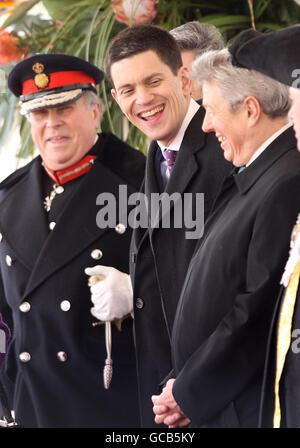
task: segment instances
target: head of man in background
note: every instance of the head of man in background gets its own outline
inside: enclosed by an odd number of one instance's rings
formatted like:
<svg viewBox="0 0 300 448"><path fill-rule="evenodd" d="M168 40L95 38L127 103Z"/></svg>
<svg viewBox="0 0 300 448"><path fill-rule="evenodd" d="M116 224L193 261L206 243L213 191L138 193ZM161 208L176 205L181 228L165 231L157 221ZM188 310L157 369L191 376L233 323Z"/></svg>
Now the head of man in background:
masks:
<svg viewBox="0 0 300 448"><path fill-rule="evenodd" d="M204 52L212 50L220 50L224 48L224 41L222 35L215 26L195 21L188 22L173 29L170 32L175 39L180 49L183 65L187 67L190 71L193 62L197 57L202 55ZM198 100L202 98L202 86L195 80L192 81L192 90L191 94L194 99Z"/></svg>
<svg viewBox="0 0 300 448"><path fill-rule="evenodd" d="M300 57L298 52L300 41L300 25L296 25L277 31L263 34L252 29L246 30L240 33L229 48L232 58L232 64L238 66L256 70L267 75L276 80L289 86L289 94L292 101L292 105L289 114L294 124L294 128L298 144L298 148L300 151Z"/></svg>

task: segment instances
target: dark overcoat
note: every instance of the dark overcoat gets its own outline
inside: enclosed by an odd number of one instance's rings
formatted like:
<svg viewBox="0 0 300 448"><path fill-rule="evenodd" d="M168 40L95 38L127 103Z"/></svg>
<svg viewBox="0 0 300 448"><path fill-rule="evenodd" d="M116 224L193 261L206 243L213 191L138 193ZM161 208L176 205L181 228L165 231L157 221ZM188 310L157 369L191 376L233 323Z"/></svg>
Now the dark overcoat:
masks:
<svg viewBox="0 0 300 448"><path fill-rule="evenodd" d="M128 185L128 195L138 190L144 174L144 156L110 134L101 134L95 146L98 156L91 170L81 178L66 204L53 230L49 230L48 222L44 208L41 181L41 160L39 156L24 168L14 173L0 185L0 231L2 235L0 246L0 258L1 284L0 309L6 322L10 323L13 334L2 379L10 393L9 397L18 422L22 427L139 427L136 372L131 318L124 321L121 333L113 324L112 353L114 372L110 390L104 390L102 373L106 355L104 326L91 326L95 320L89 311L92 306L85 268L101 263L128 273L128 260L131 231L128 227L124 233L119 233L113 228L98 228L95 217L101 208L95 202L101 192L112 193L115 198L118 210L119 185ZM95 249L102 251L102 258L96 260L90 256ZM11 257L11 263L7 263L7 255Z"/></svg>
<svg viewBox="0 0 300 448"><path fill-rule="evenodd" d="M185 223L178 228L174 227L174 201L164 208L164 217L170 212L170 228L162 228L161 222L154 219L152 225L145 229L137 229L133 234L131 249L130 268L134 288L135 339L138 368L139 394L143 427L156 426L152 409L151 395L161 392L160 384L172 367L171 358L170 337L177 305L185 275L196 244L199 238L193 239L186 238L186 232L191 231ZM205 134L201 128L205 113L204 109L200 107L186 130L171 177L166 187L166 193L180 193L182 200L185 194L189 193L193 199L190 206L195 220L196 193L204 193L204 213L206 217L226 175L231 168L231 164L225 161L219 143L214 134ZM160 168L158 160L161 152L157 142L151 142L147 158L145 182L143 189L149 201L152 194L162 192Z"/></svg>
<svg viewBox="0 0 300 448"><path fill-rule="evenodd" d="M207 222L204 235L191 261L176 314L172 338L175 383L173 389L175 399L194 426L223 427L257 427L260 397L268 334L273 312L280 287L279 283L289 248L290 233L299 209L300 191L300 155L297 149L293 129L289 128L282 134L244 171L229 177L210 217Z"/></svg>

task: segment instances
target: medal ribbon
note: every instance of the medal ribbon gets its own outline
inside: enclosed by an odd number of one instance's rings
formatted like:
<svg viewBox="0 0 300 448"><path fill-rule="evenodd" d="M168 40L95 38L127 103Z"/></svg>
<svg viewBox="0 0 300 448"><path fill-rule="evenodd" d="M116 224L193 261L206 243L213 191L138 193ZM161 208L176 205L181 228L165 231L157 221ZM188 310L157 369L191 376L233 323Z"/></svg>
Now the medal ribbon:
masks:
<svg viewBox="0 0 300 448"><path fill-rule="evenodd" d="M291 340L292 321L293 317L299 281L300 271L300 260L299 260L292 274L285 293L280 314L277 336L276 353L276 365L275 390L275 408L273 418L273 428L280 428L281 416L279 389L279 385L284 366L285 360L290 346Z"/></svg>

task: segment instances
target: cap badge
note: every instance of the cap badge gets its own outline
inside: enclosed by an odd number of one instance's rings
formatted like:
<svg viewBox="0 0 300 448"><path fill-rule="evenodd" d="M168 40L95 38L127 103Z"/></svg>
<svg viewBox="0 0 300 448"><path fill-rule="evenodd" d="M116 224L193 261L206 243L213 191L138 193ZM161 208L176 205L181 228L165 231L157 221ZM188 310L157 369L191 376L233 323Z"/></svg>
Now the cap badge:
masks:
<svg viewBox="0 0 300 448"><path fill-rule="evenodd" d="M42 89L46 88L49 84L50 80L49 76L45 73L43 73L44 69L44 65L38 62L34 64L32 68L35 73L37 73L34 77L34 82L37 88Z"/></svg>

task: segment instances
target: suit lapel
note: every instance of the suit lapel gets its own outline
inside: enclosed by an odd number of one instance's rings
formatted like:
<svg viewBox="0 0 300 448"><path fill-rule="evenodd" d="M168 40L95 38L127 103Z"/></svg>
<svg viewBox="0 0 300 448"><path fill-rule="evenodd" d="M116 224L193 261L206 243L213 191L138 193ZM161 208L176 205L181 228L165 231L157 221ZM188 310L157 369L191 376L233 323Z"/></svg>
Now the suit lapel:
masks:
<svg viewBox="0 0 300 448"><path fill-rule="evenodd" d="M25 265L27 269L32 270L49 232L46 214L43 208L43 194L41 180L41 160L38 156L33 163L27 175L12 188L10 192L0 204L1 209L0 220L0 227L3 234L17 259Z"/></svg>
<svg viewBox="0 0 300 448"><path fill-rule="evenodd" d="M66 264L75 257L94 241L99 238L110 229L102 229L98 228L96 222L96 215L100 208L96 204L96 199L100 192L108 191L118 198L120 181L116 175L114 184L109 170L97 160L91 170L85 175L67 204L54 229L49 235L44 244L31 275L24 296L26 296L47 278Z"/></svg>
<svg viewBox="0 0 300 448"><path fill-rule="evenodd" d="M166 194L161 197L161 206L160 208L163 212L158 211L152 223L152 231L158 228L160 223L166 215L168 215L175 205L178 200L182 201L182 195L193 178L199 171L199 166L196 154L205 145L205 135L202 130L201 127L204 116L204 111L201 107L194 116L189 125L186 131L179 151L176 160L172 174L166 186L165 192ZM170 201L170 195L175 193L178 193L172 197L175 199Z"/></svg>

